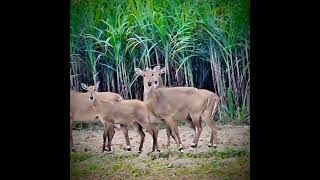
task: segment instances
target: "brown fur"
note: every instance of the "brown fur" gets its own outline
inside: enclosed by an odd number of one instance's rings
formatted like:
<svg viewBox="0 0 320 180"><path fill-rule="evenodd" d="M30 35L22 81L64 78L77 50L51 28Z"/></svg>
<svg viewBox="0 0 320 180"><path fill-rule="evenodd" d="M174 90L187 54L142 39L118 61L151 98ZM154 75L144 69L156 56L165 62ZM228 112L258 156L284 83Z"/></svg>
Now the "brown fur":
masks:
<svg viewBox="0 0 320 180"><path fill-rule="evenodd" d="M171 134L178 145L179 143L179 150L181 147L181 142L177 126L176 119L187 119L188 116L190 116L194 125L196 128L196 135L193 142L195 144L197 144L201 131L202 131L200 115L201 115L208 104L208 98L201 94L198 89L191 87L182 87L162 88L158 88L159 83L155 76L152 72L147 69L143 71L139 69L135 69L137 74L143 76L144 90L144 100L147 105L149 110L159 119L163 119L166 123L170 130L170 136Z"/></svg>
<svg viewBox="0 0 320 180"><path fill-rule="evenodd" d="M209 99L209 103L205 110L201 116L202 119L206 121L211 130L211 135L210 140L208 146L216 145L217 143L217 130L219 130L219 126L218 128L214 119L213 119L219 105L220 101L220 99L218 95L212 92L205 89L199 89L199 92L205 96ZM163 81L161 77L161 75L165 73L165 68L160 69L160 66L156 66L153 70L149 69L148 70L148 74L153 73L153 75L154 79L159 81L159 86L157 87L164 87L163 85ZM167 134L168 138L167 143L168 147L170 144L170 134L168 128L167 129ZM187 119L177 119L177 121L181 121L186 120L186 122L190 122L190 117L187 117ZM194 130L195 128L192 123L191 126Z"/></svg>
<svg viewBox="0 0 320 180"><path fill-rule="evenodd" d="M72 125L74 121L87 122L94 122L98 121L98 113L94 110L92 101L90 101L90 93L86 92L87 93L78 92L70 89L70 145L72 150L73 146ZM124 99L118 94L110 92L99 92L95 94L97 95L96 96L105 101L120 101ZM94 89L94 86L89 86L88 89Z"/></svg>
<svg viewBox="0 0 320 180"><path fill-rule="evenodd" d="M206 121L211 130L211 134L210 139L208 146L210 147L212 146L216 147L218 142L217 141L217 132L219 129L220 128L216 125L216 121L214 119L215 114L217 111L218 107L220 103L220 99L218 95L210 91L203 89L199 89L200 93L204 94L209 99L209 103L207 107L201 116L202 119Z"/></svg>
<svg viewBox="0 0 320 180"><path fill-rule="evenodd" d="M91 100L93 101L93 105L96 111L99 115L99 117L102 121L105 127L103 138L103 147L102 152L105 150L106 138L108 138L107 150L111 150L111 142L113 138L114 134L114 124L119 124L123 126L127 126L132 123L136 128L141 138L139 149L139 151L142 151L144 140L145 135L140 125L144 128L155 138L154 131L155 131L152 125L151 120L151 116L149 112L145 103L139 100L133 100L111 101L106 101L97 96L94 95L97 94L93 91L87 90L92 96ZM154 143L153 152L157 148ZM156 142L156 140L153 141Z"/></svg>

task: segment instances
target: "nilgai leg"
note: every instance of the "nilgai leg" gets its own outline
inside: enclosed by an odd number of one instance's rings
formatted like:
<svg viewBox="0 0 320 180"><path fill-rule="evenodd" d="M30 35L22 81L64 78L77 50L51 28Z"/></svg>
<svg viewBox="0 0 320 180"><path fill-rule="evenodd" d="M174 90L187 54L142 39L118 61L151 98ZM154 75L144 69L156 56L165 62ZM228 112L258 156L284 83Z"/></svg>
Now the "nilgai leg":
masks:
<svg viewBox="0 0 320 180"><path fill-rule="evenodd" d="M197 147L198 141L202 131L201 120L200 118L200 114L196 113L192 114L190 114L193 122L195 126L196 132L193 142L192 144L191 142L191 147L193 148Z"/></svg>
<svg viewBox="0 0 320 180"><path fill-rule="evenodd" d="M131 147L128 133L128 129L127 125L121 125L120 129L122 130L125 137L127 147L126 148L127 151L131 151Z"/></svg>
<svg viewBox="0 0 320 180"><path fill-rule="evenodd" d="M142 129L142 127L138 122L134 122L133 124L136 130L140 136L141 137L139 149L139 153L141 153L143 148L144 138L145 140L145 134Z"/></svg>
<svg viewBox="0 0 320 180"><path fill-rule="evenodd" d="M178 150L181 151L183 150L183 148L180 137L177 126L177 124L173 118L172 117L168 117L163 119L166 121L167 126L169 126L169 131L172 133L170 133L178 146Z"/></svg>

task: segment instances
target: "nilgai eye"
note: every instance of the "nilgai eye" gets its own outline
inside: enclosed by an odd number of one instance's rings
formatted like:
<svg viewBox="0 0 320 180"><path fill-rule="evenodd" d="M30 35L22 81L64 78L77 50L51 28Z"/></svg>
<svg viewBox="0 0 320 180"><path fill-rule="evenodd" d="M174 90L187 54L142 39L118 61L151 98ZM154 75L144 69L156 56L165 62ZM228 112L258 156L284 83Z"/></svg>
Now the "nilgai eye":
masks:
<svg viewBox="0 0 320 180"><path fill-rule="evenodd" d="M152 75L153 77L153 74Z"/></svg>
<svg viewBox="0 0 320 180"><path fill-rule="evenodd" d="M96 89L93 90L96 91Z"/></svg>
<svg viewBox="0 0 320 180"><path fill-rule="evenodd" d="M147 75L142 75L145 77Z"/></svg>

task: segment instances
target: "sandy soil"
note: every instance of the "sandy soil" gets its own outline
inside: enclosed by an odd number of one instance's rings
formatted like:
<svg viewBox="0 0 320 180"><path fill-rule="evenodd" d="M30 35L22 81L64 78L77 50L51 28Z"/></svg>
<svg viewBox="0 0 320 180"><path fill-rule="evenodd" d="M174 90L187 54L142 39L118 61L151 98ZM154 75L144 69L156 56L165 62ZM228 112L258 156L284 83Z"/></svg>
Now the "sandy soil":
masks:
<svg viewBox="0 0 320 180"><path fill-rule="evenodd" d="M223 149L227 147L235 148L240 147L248 149L250 151L249 147L250 145L250 126L244 125L223 125L218 132L218 150ZM97 154L101 154L103 139L102 140L103 129L99 128L94 130L90 129L77 130L73 130L75 150L81 152L89 151ZM182 142L185 147L185 151L194 151L190 148L190 144L192 141L195 133L192 129L186 126L179 126L179 130ZM127 152L123 149L127 146L126 145L123 133L121 130L117 129L115 135L112 141L112 149L114 153L123 153ZM197 151L201 152L206 151L210 148L207 147L210 137L210 128L204 125L202 133L199 140ZM138 151L140 137L137 132L132 129L129 129L129 136L133 152L134 151ZM167 141L167 138L165 129L161 129L159 132L158 140L160 151L167 149L165 145ZM149 133L144 133L146 134L144 146L142 153L149 153L152 149L152 138ZM177 150L177 146L171 137L171 142L170 149Z"/></svg>

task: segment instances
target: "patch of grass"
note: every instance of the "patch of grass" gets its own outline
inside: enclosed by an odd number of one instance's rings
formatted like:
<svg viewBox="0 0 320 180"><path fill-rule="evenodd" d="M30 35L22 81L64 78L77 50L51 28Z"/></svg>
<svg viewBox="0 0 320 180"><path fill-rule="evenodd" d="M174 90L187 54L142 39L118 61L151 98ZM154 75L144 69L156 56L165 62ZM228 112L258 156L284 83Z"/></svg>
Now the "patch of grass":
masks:
<svg viewBox="0 0 320 180"><path fill-rule="evenodd" d="M88 165L89 171L93 171L97 170L98 166L98 165L94 163L91 163Z"/></svg>
<svg viewBox="0 0 320 180"><path fill-rule="evenodd" d="M134 159L141 155L137 153L121 154L108 154L96 156L89 159L89 153L73 153L73 162L71 168L71 175L77 178L86 176L92 173L99 176L103 176L109 179L115 178L126 179L130 178L135 179L145 179L153 178L157 179L168 178L171 174L177 178L187 176L192 179L199 178L206 178L235 179L249 179L249 152L243 149L232 149L228 148L223 150L213 150L196 154L190 153L178 153L174 151L164 151L160 153L150 154L146 159ZM174 161L182 158L187 159L191 159L198 165L190 167L177 167L174 165Z"/></svg>
<svg viewBox="0 0 320 180"><path fill-rule="evenodd" d="M70 156L71 163L72 162L78 162L89 159L94 156L93 154L89 152L84 152L86 153L82 152L72 152Z"/></svg>
<svg viewBox="0 0 320 180"><path fill-rule="evenodd" d="M150 171L144 171L142 172L143 176L147 176L151 174Z"/></svg>
<svg viewBox="0 0 320 180"><path fill-rule="evenodd" d="M141 154L137 153L130 153L126 154L119 154L121 155L117 154L107 154L105 157L110 160L114 160L118 161L123 160L133 159L139 156Z"/></svg>
<svg viewBox="0 0 320 180"><path fill-rule="evenodd" d="M150 153L149 155L151 160L155 160L161 158L168 159L170 156L171 155L174 153L170 151L164 151L162 152L154 154L156 153Z"/></svg>
<svg viewBox="0 0 320 180"><path fill-rule="evenodd" d="M86 129L90 129L95 130L103 129L103 124L101 122L97 121L98 122L85 123L87 122L74 122L73 125L73 130L78 130L78 131Z"/></svg>
<svg viewBox="0 0 320 180"><path fill-rule="evenodd" d="M78 177L82 177L86 175L94 173L94 174L98 174L102 176L104 175L109 176L111 176L117 172L122 170L123 168L123 159L118 160L108 159L108 156L97 156L89 160L77 161L73 163L71 163L71 175L74 176Z"/></svg>
<svg viewBox="0 0 320 180"><path fill-rule="evenodd" d="M204 165L200 166L197 170L197 172L202 174L206 174L210 172L211 172L212 167L208 165Z"/></svg>
<svg viewBox="0 0 320 180"><path fill-rule="evenodd" d="M72 167L71 170L71 176L73 176L80 177L89 173L89 171L78 166L74 166L76 167Z"/></svg>
<svg viewBox="0 0 320 180"><path fill-rule="evenodd" d="M138 176L139 172L138 174L138 169L134 167L136 166L129 164L128 167L128 171L131 175L136 176Z"/></svg>
<svg viewBox="0 0 320 180"><path fill-rule="evenodd" d="M71 161L71 165L70 169L71 171L71 175L76 177L80 177L93 173L95 173L101 170L102 162L98 159L92 157L94 156L94 155L87 153L75 153L74 156L74 161ZM90 159L88 158L93 158L93 159L88 160Z"/></svg>
<svg viewBox="0 0 320 180"><path fill-rule="evenodd" d="M243 149L238 149L226 148L226 149L222 151L217 151L212 153L215 154L219 157L223 159L227 158L236 157L246 156L250 154L245 150Z"/></svg>
<svg viewBox="0 0 320 180"><path fill-rule="evenodd" d="M249 154L245 149L237 149L227 148L225 149L220 151L216 150L211 150L207 152L193 153L189 152L183 153L179 153L175 151L164 151L156 154L152 153L149 154L150 159L153 160L164 158L162 159L168 159L171 157L177 156L180 158L208 158L215 157L223 159L228 158L234 157L238 157L245 156Z"/></svg>
<svg viewBox="0 0 320 180"><path fill-rule="evenodd" d="M112 164L112 169L114 172L122 168L122 163L114 163L116 164Z"/></svg>
<svg viewBox="0 0 320 180"><path fill-rule="evenodd" d="M245 178L243 179L249 179L249 157L243 156L245 157L239 157L235 158L235 160L230 162L226 164L221 162L221 159L215 160L213 160L210 162L201 166L194 171L195 173L206 174L213 174L218 177L223 177L227 179L233 179L240 176Z"/></svg>
<svg viewBox="0 0 320 180"><path fill-rule="evenodd" d="M236 157L245 156L249 154L250 153L243 149L237 149L227 148L224 150L219 151L217 150L213 150L206 152L197 153L193 153L187 152L189 153L183 153L179 154L179 158L183 158L187 157L192 158L209 158L214 157L223 159L227 158Z"/></svg>
<svg viewBox="0 0 320 180"><path fill-rule="evenodd" d="M243 108L238 108L235 120L235 124L249 124L250 120L250 111L249 113L246 107L241 107Z"/></svg>
<svg viewBox="0 0 320 180"><path fill-rule="evenodd" d="M192 173L192 169L191 168L183 167L179 167L181 168L177 168L176 171L177 175L184 175Z"/></svg>

